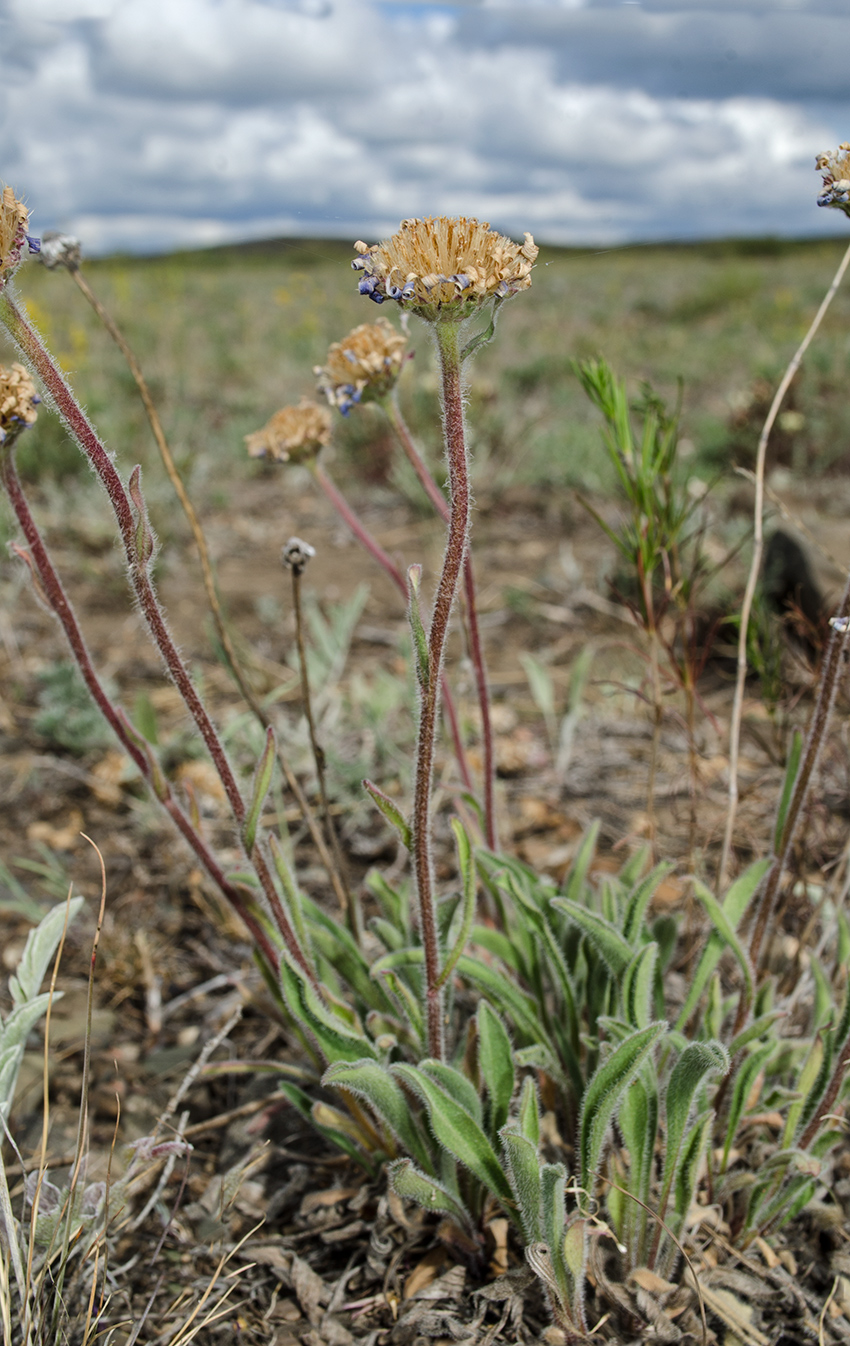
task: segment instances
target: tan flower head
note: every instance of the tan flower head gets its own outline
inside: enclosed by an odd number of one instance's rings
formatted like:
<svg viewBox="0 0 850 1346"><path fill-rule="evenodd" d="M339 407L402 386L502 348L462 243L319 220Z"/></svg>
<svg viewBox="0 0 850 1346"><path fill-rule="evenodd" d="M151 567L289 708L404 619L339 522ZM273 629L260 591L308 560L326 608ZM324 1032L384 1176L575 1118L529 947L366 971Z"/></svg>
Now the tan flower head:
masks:
<svg viewBox="0 0 850 1346"><path fill-rule="evenodd" d="M844 210L850 217L850 144L844 143L838 146L838 152L827 152L817 155L816 168L823 173L823 191L816 202L820 207L833 206Z"/></svg>
<svg viewBox="0 0 850 1346"><path fill-rule="evenodd" d="M17 199L11 186L5 186L0 197L0 288L18 265L27 236L28 211L23 202Z"/></svg>
<svg viewBox="0 0 850 1346"><path fill-rule="evenodd" d="M287 406L276 412L262 429L244 437L249 455L255 458L269 458L279 462L304 463L314 459L331 438L332 420L331 414L326 408L303 398L297 406Z"/></svg>
<svg viewBox="0 0 850 1346"><path fill-rule="evenodd" d="M429 321L461 321L490 300L501 300L531 286L530 274L539 251L528 232L522 245L514 243L473 218L437 218L403 220L398 232L384 243L370 247L360 241L354 245L358 256L351 265L364 273L358 289L379 304L389 297Z"/></svg>
<svg viewBox="0 0 850 1346"><path fill-rule="evenodd" d="M8 369L0 365L0 445L13 441L21 431L30 427L35 421L37 416L36 407L40 402L34 383L27 370L21 364L15 363Z"/></svg>
<svg viewBox="0 0 850 1346"><path fill-rule="evenodd" d="M343 340L330 346L325 365L314 368L319 389L331 404L347 415L353 404L383 399L394 387L404 361L407 336L399 332L383 317L376 323L357 326Z"/></svg>

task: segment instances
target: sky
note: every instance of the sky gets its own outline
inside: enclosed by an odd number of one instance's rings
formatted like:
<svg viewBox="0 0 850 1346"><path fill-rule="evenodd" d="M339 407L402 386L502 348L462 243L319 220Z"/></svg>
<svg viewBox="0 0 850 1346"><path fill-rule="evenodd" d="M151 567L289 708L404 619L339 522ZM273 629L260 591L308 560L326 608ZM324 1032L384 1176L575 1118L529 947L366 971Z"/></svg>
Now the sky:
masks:
<svg viewBox="0 0 850 1346"><path fill-rule="evenodd" d="M850 0L539 0L413 4L387 0L0 0L0 180L11 183L31 208L33 232L59 228L79 236L89 254L118 250L149 252L259 238L325 236L376 241L394 231L402 218L432 214L473 215L516 237L529 229L540 242L604 247L630 242L746 235L846 234L848 221L840 211L818 209L814 155L850 139Z"/></svg>

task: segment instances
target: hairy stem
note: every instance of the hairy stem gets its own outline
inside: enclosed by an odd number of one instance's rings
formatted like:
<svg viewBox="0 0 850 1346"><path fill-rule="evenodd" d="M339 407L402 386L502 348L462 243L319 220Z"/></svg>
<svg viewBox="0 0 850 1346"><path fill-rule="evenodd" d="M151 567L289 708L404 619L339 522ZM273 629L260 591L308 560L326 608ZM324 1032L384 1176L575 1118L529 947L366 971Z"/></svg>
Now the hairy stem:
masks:
<svg viewBox="0 0 850 1346"><path fill-rule="evenodd" d="M481 720L483 755L483 776L485 832L488 847L492 850L498 849L494 794L495 772L494 746L489 689L479 625L474 572L471 554L468 549L464 558L464 586L466 598L468 643L474 669ZM442 519L448 523L450 511L448 503L430 473L417 448L399 406L395 391L382 403L406 455L435 509Z"/></svg>
<svg viewBox="0 0 850 1346"><path fill-rule="evenodd" d="M93 699L124 749L148 784L153 788L152 763L130 734L125 723L97 675L82 631L28 504L17 473L12 454L8 450L0 454L0 472L4 486L29 548L29 559L43 595L62 627L76 664ZM228 881L208 847L174 798L167 780L157 779L158 794L164 807L216 885L243 921L272 968L276 968L279 956L265 931L247 908L238 889Z"/></svg>
<svg viewBox="0 0 850 1346"><path fill-rule="evenodd" d="M0 318L31 367L41 380L53 404L106 490L118 524L132 588L152 638L206 746L223 786L235 820L240 829L246 818L246 806L219 736L172 638L151 581L147 563L140 550L137 532L140 523L129 494L110 456L43 343L15 302L7 286L0 294ZM255 846L250 858L266 898L278 921L284 920L280 930L290 952L313 980L313 975L283 910L269 869L259 848Z"/></svg>
<svg viewBox="0 0 850 1346"><path fill-rule="evenodd" d="M225 621L217 590L213 566L203 529L176 464L146 380L138 360L122 332L83 276L78 266L68 266L72 278L105 327L124 357L139 391L162 462L190 526L198 553L204 586L219 642L239 691L262 727L267 730L271 725L271 720L256 696L242 668ZM291 792L307 825L322 862L340 899L344 901L345 893L341 878L336 872L312 809L281 748L277 745L278 761Z"/></svg>
<svg viewBox="0 0 850 1346"><path fill-rule="evenodd" d="M440 983L440 961L431 849L431 798L439 688L449 622L467 548L470 513L470 496L467 455L464 432L458 324L443 321L435 327L441 369L444 433L450 484L450 516L442 570L435 597L428 639L429 678L422 690L415 762L414 804L412 821L413 863L417 891L419 923L424 952L426 977L425 1004L430 1056L443 1060L443 998Z"/></svg>
<svg viewBox="0 0 850 1346"><path fill-rule="evenodd" d="M407 603L407 585L400 569L363 524L323 467L315 460L310 466L315 481L357 539L393 582ZM454 750L464 787L469 792L473 791L472 778L460 731L460 727L454 700L444 674L442 674L442 695Z"/></svg>
<svg viewBox="0 0 850 1346"><path fill-rule="evenodd" d="M761 565L763 546L763 522L765 462L768 440L783 399L808 347L829 307L850 262L850 246L848 246L827 292L807 332L794 355L776 392L760 435L756 460L754 518L754 548L741 611L738 647L736 684L730 728L728 805L722 852L717 875L716 890L719 895L725 887L732 846L738 799L738 766L745 683L747 671L747 635L752 606Z"/></svg>

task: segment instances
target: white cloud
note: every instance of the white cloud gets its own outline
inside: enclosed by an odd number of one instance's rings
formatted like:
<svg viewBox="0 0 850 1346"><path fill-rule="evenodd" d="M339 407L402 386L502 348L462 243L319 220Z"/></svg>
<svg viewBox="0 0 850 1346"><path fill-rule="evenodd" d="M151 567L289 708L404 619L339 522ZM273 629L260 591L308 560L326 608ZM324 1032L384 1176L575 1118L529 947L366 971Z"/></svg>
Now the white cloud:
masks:
<svg viewBox="0 0 850 1346"><path fill-rule="evenodd" d="M715 75L716 94L677 96L656 75L674 55L690 70L700 63L696 33L728 31L723 0L695 14L630 16L562 3L517 7L467 5L454 13L355 0L335 6L320 0L27 0L0 0L0 116L4 154L0 176L27 194L37 228L71 227L91 250L125 247L153 249L289 233L379 237L410 214L468 213L517 232L529 227L545 240L577 243L744 233L842 231L847 221L816 209L815 152L850 136L850 102L796 101L760 91L794 56L792 31L783 38L773 20L761 25L766 49L761 77L729 94L727 73ZM749 13L749 50L756 53L760 19ZM547 22L536 38L527 21L532 9ZM697 85L711 86L711 45ZM570 42L584 33L586 66ZM850 21L846 18L843 51L850 49Z"/></svg>

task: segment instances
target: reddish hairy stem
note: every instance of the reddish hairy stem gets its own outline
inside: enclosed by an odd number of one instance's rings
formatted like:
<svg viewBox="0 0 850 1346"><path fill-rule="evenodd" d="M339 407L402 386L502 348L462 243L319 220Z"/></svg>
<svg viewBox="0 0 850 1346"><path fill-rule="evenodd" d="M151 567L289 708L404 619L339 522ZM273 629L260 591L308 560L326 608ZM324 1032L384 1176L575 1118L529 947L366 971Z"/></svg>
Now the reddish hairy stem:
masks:
<svg viewBox="0 0 850 1346"><path fill-rule="evenodd" d="M47 601L62 627L76 663L94 701L142 776L152 786L151 765L144 753L128 734L124 724L95 671L85 639L60 579L52 563L21 486L11 452L0 453L0 471L3 483L29 548L31 562ZM276 968L280 956L261 926L246 908L238 891L226 878L205 843L175 799L166 780L164 807L214 882L243 921L272 968Z"/></svg>
<svg viewBox="0 0 850 1346"><path fill-rule="evenodd" d="M408 598L407 585L400 569L362 523L335 484L320 464L314 461L311 468L315 480L357 539L381 567L396 586L407 604ZM443 703L448 721L455 754L465 789L472 793L473 787L471 774L463 743L455 704L445 675L441 674L443 698Z"/></svg>
<svg viewBox="0 0 850 1346"><path fill-rule="evenodd" d="M484 764L483 773L485 828L487 844L492 851L498 849L494 794L495 769L494 748L489 690L479 625L474 572L471 553L467 550L464 560L464 585L466 596L468 641L475 674L477 692L481 717ZM448 522L450 515L449 505L430 473L417 448L398 404L397 396L393 393L383 404L403 449L417 476L440 517Z"/></svg>
<svg viewBox="0 0 850 1346"><path fill-rule="evenodd" d="M206 745L223 786L237 824L241 826L245 819L246 807L220 739L170 635L137 542L137 521L129 495L108 453L42 341L13 300L7 287L0 295L0 314L11 335L41 380L73 437L88 459L107 492L117 520L133 589L152 638ZM315 979L285 914L269 869L256 845L250 857L289 951L311 979Z"/></svg>
<svg viewBox="0 0 850 1346"><path fill-rule="evenodd" d="M430 828L430 810L439 683L449 622L466 551L470 513L470 494L464 433L458 324L444 322L435 327L442 377L444 432L451 489L450 517L442 571L436 593L428 638L429 677L421 695L420 718L416 749L414 802L412 822L414 871L417 891L419 920L426 969L426 1013L430 1056L443 1060L443 998L440 986L439 946L433 881Z"/></svg>

